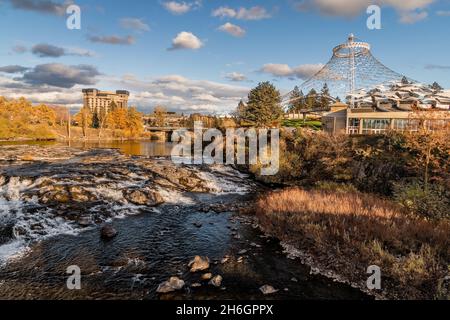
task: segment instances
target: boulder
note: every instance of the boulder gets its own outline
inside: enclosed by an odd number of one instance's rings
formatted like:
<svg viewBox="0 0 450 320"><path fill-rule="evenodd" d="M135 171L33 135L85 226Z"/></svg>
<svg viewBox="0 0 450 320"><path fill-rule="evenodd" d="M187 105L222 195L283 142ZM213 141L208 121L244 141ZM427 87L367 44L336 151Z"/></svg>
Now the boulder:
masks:
<svg viewBox="0 0 450 320"><path fill-rule="evenodd" d="M223 278L221 277L223 276L218 275L214 277L209 281L209 284L217 288L221 286Z"/></svg>
<svg viewBox="0 0 450 320"><path fill-rule="evenodd" d="M0 222L0 245L4 244L10 241L14 238L14 224L11 222L9 222L3 226L1 220Z"/></svg>
<svg viewBox="0 0 450 320"><path fill-rule="evenodd" d="M101 237L104 239L111 239L115 237L118 233L116 229L111 225L109 224L105 224L101 229Z"/></svg>
<svg viewBox="0 0 450 320"><path fill-rule="evenodd" d="M125 198L130 202L136 205L155 206L162 204L164 201L160 194L154 191L147 189L143 189L141 190L131 190L126 192L125 194Z"/></svg>
<svg viewBox="0 0 450 320"><path fill-rule="evenodd" d="M209 269L210 265L210 261L208 257L195 256L195 258L191 261L190 262L188 266L191 268L190 272L195 273L193 272L203 271Z"/></svg>
<svg viewBox="0 0 450 320"><path fill-rule="evenodd" d="M168 293L180 290L184 287L185 283L185 282L177 277L171 277L170 279L160 284L157 289L157 293Z"/></svg>
<svg viewBox="0 0 450 320"><path fill-rule="evenodd" d="M228 257L230 256L226 256L221 260L221 264L224 264L228 262L230 258Z"/></svg>
<svg viewBox="0 0 450 320"><path fill-rule="evenodd" d="M259 290L265 295L273 294L279 291L277 290L271 286L269 285L265 285L259 288Z"/></svg>
<svg viewBox="0 0 450 320"><path fill-rule="evenodd" d="M91 225L92 223L91 219L88 217L82 217L78 220L78 224L82 227L87 227Z"/></svg>
<svg viewBox="0 0 450 320"><path fill-rule="evenodd" d="M203 280L210 280L212 278L212 274L210 273L206 273L202 275L201 278Z"/></svg>
<svg viewBox="0 0 450 320"><path fill-rule="evenodd" d="M44 194L41 199L41 202L45 204L52 203L67 203L69 202L71 198L69 193L67 189L63 186L54 186L52 189Z"/></svg>

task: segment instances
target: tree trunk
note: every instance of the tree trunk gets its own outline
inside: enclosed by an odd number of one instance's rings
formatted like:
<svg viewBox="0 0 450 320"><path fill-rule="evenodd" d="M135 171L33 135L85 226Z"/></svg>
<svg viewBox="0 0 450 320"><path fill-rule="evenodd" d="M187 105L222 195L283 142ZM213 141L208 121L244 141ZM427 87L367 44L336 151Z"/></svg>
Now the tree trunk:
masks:
<svg viewBox="0 0 450 320"><path fill-rule="evenodd" d="M429 166L431 155L431 149L430 146L427 150L425 166L424 184L424 189L426 193L428 192L429 174Z"/></svg>
<svg viewBox="0 0 450 320"><path fill-rule="evenodd" d="M67 135L69 142L71 139L71 122L70 109L69 111L67 125Z"/></svg>

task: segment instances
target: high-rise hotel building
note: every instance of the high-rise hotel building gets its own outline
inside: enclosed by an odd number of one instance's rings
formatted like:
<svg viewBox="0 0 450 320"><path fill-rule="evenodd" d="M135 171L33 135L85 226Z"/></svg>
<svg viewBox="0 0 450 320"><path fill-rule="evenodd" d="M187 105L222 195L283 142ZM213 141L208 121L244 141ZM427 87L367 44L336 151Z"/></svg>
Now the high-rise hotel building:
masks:
<svg viewBox="0 0 450 320"><path fill-rule="evenodd" d="M117 108L128 108L128 100L130 93L124 90L119 90L115 92L109 91L101 91L97 89L83 89L83 99L84 107L89 108L92 113L96 113L105 112L107 113L111 111L112 101L114 104Z"/></svg>

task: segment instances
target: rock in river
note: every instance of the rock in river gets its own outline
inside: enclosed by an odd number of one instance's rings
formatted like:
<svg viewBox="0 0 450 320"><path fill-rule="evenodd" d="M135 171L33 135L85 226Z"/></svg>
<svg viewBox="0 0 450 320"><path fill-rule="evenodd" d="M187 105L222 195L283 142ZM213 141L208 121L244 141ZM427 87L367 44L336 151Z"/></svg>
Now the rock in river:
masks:
<svg viewBox="0 0 450 320"><path fill-rule="evenodd" d="M0 245L4 244L10 241L14 236L14 223L10 222L9 222L4 225L2 225L2 221L0 221Z"/></svg>
<svg viewBox="0 0 450 320"><path fill-rule="evenodd" d="M188 266L192 269L190 270L193 274L194 272L203 271L209 269L210 263L210 261L208 257L195 256L195 258L191 261L190 262Z"/></svg>
<svg viewBox="0 0 450 320"><path fill-rule="evenodd" d="M113 225L107 224L101 228L101 237L104 239L111 239L115 237L118 233L116 229L115 229L111 226Z"/></svg>
<svg viewBox="0 0 450 320"><path fill-rule="evenodd" d="M210 273L206 273L202 275L201 278L203 280L210 280L212 278L212 274Z"/></svg>
<svg viewBox="0 0 450 320"><path fill-rule="evenodd" d="M157 289L157 293L168 293L180 290L184 287L185 283L185 282L177 277L171 277L169 280L164 282L159 285Z"/></svg>
<svg viewBox="0 0 450 320"><path fill-rule="evenodd" d="M223 276L218 275L214 277L209 281L209 284L213 286L218 288L219 287L221 286L223 278L221 277Z"/></svg>
<svg viewBox="0 0 450 320"><path fill-rule="evenodd" d="M265 295L273 294L274 293L278 292L278 290L277 290L271 286L269 285L265 285L261 287L260 286L260 291Z"/></svg>
<svg viewBox="0 0 450 320"><path fill-rule="evenodd" d="M137 190L131 190L127 192L126 192L125 196L128 201L136 205L156 206L160 204L164 203L164 201L160 194L154 191L150 190L146 188L147 189Z"/></svg>

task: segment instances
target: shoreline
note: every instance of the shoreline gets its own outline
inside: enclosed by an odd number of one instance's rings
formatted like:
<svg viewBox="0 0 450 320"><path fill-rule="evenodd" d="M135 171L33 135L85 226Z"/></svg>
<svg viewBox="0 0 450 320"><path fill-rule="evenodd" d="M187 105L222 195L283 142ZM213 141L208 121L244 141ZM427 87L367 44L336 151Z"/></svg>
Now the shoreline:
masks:
<svg viewBox="0 0 450 320"><path fill-rule="evenodd" d="M245 298L263 297L258 289L261 285L269 284L279 288L279 297L290 298L308 296L304 291L312 285L321 288L311 296L318 298L323 294L328 297L344 296L354 299L365 299L360 291L343 284L335 284L321 276L308 278L309 268L289 259L283 254L276 238L268 239L257 229L253 218L246 214L250 195L255 189L252 180L239 175L239 179L229 175L235 171L225 172L211 168L174 167L170 162L162 160L150 160L144 157L136 159L121 155L118 151L103 151L71 153L71 149L61 148L61 153L75 161L63 161L56 165L49 158L63 160L57 153L49 154L48 166L40 169L44 177L35 172L36 166L26 166L6 172L3 187L16 188L19 192L9 195L6 199L25 201L37 196L42 206L39 210L48 214L38 215L30 210L23 222L32 221L22 230L27 238L41 246L42 232L59 237L54 241L45 242L45 246L65 246L60 255L72 252L74 258L79 258L70 235L55 234L66 230L66 223L73 223L74 230L87 230L82 236L76 235L76 243L97 243L100 221L110 221L119 232L118 237L109 243L116 241L116 249L123 243L123 254L119 264L116 255L103 257L103 243L92 247L92 251L104 260L100 269L97 264L86 263L82 268L93 272L89 274L93 280L98 279L116 281L110 272L123 272L129 278L135 279L136 275L141 275L147 282L143 289L147 297L149 293L156 299L160 297L155 293L156 286L169 276L177 274L189 283L196 284L199 277L183 270L190 258L197 254L205 254L214 260L211 271L224 277L224 290L216 290L205 283L198 289L178 293L178 297L200 297L213 295L228 298L239 295ZM196 245L183 251L183 259L171 271L163 267L149 273L146 262L156 255L144 245L137 253L128 251L129 242L142 243L142 238L167 242L164 233L180 219L174 230L180 235L184 232L197 234L199 240ZM17 260L1 271L6 273L16 267L28 268L30 261L40 259L49 264L56 275L58 270L52 255L39 255L39 250L33 250ZM145 233L134 232L134 236L128 236L129 228L143 228L155 225L155 221L166 225L159 232ZM263 276L260 281L247 276L246 264L257 267L257 272ZM164 201L164 210L169 210L172 214L162 214L156 192ZM7 289L16 285L13 279L7 279L4 293L10 294ZM96 293L102 295L111 294L106 287L98 286ZM26 282L20 287L23 293L34 293ZM81 179L77 185L66 185L72 176ZM227 250L217 249L227 239L231 242ZM278 272L264 267L278 261ZM200 237L216 240L217 245L212 247ZM54 217L65 218L59 225L54 225ZM114 176L106 175L98 176L98 172L113 172ZM165 267L165 252L158 257ZM100 207L91 206L86 203L97 204L104 199ZM76 214L72 217L66 216L68 211ZM84 213L86 207L90 207L89 214ZM131 189L126 191L122 188L131 185ZM292 282L291 277L302 280ZM235 194L238 189L245 194ZM189 215L179 215L180 210ZM279 273L286 274L280 280ZM68 194L73 201L67 202ZM142 189L143 180L147 187ZM139 297L140 291L133 291ZM115 212L111 217L107 212ZM90 291L81 294L90 295ZM49 286L49 293L54 288ZM60 291L52 291L57 295ZM35 292L37 298L40 292ZM65 297L70 297L69 291Z"/></svg>

